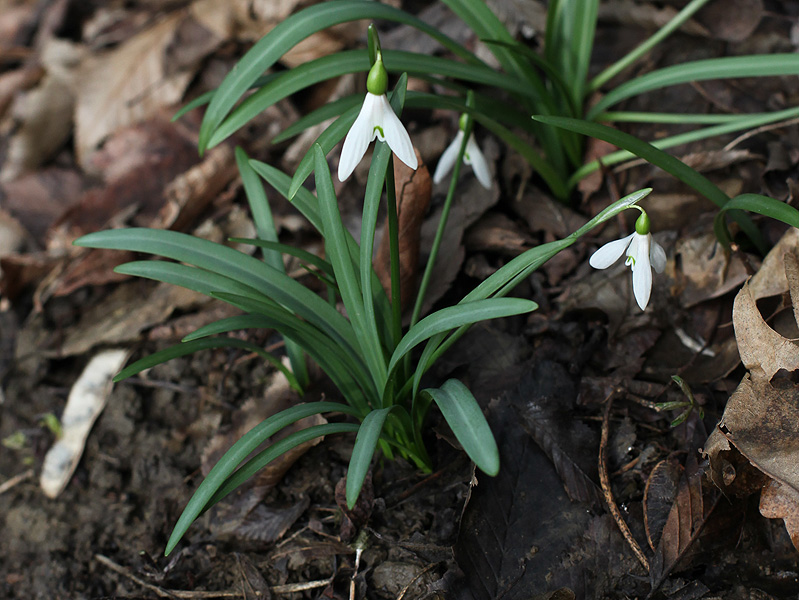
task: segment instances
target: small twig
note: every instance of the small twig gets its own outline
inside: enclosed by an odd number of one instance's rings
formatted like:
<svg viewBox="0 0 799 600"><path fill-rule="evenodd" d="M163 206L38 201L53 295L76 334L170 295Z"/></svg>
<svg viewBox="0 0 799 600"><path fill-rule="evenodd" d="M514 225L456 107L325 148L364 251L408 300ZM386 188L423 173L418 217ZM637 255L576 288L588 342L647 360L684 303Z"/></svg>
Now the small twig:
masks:
<svg viewBox="0 0 799 600"><path fill-rule="evenodd" d="M99 554L95 554L95 559L102 564L119 574L131 580L141 586L153 592L158 596L163 598L194 599L219 598L231 598L242 597L242 593L227 591L200 591L168 590L147 582L133 574L130 570L116 563L104 555Z"/></svg>
<svg viewBox="0 0 799 600"><path fill-rule="evenodd" d="M11 478L2 484L0 484L0 495L10 490L17 485L33 477L34 473L34 469L30 469L22 473Z"/></svg>
<svg viewBox="0 0 799 600"><path fill-rule="evenodd" d="M288 593L304 591L328 586L331 582L332 578L324 580L318 580L307 582L303 582L273 586L269 586L271 591L278 594L283 593Z"/></svg>
<svg viewBox="0 0 799 600"><path fill-rule="evenodd" d="M623 536L628 543L639 562L649 571L649 563L647 559L623 518L613 496L609 480L606 457L609 434L609 418L613 400L614 394L611 394L607 399L603 415L599 453L598 468L601 487L605 500L612 515Z"/></svg>
<svg viewBox="0 0 799 600"><path fill-rule="evenodd" d="M424 575L435 567L439 563L431 563L415 576L401 591L396 600L402 600L407 592L414 583Z"/></svg>
<svg viewBox="0 0 799 600"><path fill-rule="evenodd" d="M745 140L756 135L767 131L792 125L799 123L799 118L792 118L786 120L761 126L746 132L727 144L723 149L725 151L731 150Z"/></svg>

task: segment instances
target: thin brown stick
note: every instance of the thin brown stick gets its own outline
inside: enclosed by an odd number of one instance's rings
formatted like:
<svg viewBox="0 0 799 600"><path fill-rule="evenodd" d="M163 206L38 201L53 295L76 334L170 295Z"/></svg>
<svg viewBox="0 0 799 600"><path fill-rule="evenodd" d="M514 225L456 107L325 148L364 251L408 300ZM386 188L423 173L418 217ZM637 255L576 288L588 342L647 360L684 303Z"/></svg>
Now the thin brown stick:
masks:
<svg viewBox="0 0 799 600"><path fill-rule="evenodd" d="M34 473L34 469L30 469L22 473L11 478L2 484L0 484L0 495L10 490L17 485L33 477Z"/></svg>
<svg viewBox="0 0 799 600"><path fill-rule="evenodd" d="M396 600L403 600L403 599L410 588L415 582L428 572L435 567L439 563L432 563L427 566L412 579L401 591Z"/></svg>
<svg viewBox="0 0 799 600"><path fill-rule="evenodd" d="M602 492L611 514L625 539L641 564L649 571L650 567L647 559L623 518L613 496L610 483L607 466L607 449L609 434L609 418L613 400L613 394L611 394L606 402L603 416L598 464L599 475Z"/></svg>
<svg viewBox="0 0 799 600"><path fill-rule="evenodd" d="M189 599L232 598L242 597L242 593L227 591L200 591L168 590L145 581L135 575L128 569L116 563L104 555L99 554L95 554L95 559L102 564L119 574L129 579L139 585L153 592L160 597L165 598Z"/></svg>

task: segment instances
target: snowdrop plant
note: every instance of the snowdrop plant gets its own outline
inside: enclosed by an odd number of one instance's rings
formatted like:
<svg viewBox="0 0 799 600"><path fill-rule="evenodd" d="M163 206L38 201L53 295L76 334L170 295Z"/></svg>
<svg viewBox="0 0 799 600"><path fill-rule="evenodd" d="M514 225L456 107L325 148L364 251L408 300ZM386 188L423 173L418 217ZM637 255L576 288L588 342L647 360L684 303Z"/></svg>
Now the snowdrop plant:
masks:
<svg viewBox="0 0 799 600"><path fill-rule="evenodd" d="M635 224L635 232L623 238L606 243L591 256L588 264L597 269L607 269L626 253L626 259L625 264L631 268L633 275L632 279L633 293L637 303L641 310L645 310L650 298L653 280L652 275L653 268L658 273L662 273L666 265L666 254L663 248L652 238L650 231L650 219L644 210L636 206L641 212Z"/></svg>

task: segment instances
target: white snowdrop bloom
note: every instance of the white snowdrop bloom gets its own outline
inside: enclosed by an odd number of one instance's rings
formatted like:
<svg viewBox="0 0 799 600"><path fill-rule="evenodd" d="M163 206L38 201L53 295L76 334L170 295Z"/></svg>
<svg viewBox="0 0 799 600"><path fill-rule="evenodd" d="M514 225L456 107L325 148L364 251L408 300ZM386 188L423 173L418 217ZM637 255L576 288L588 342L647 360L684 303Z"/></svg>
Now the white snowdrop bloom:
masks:
<svg viewBox="0 0 799 600"><path fill-rule="evenodd" d="M487 189L491 188L491 177L489 168L487 162L474 137L472 132L467 141L463 160L465 164L472 166L475 176L483 187ZM459 129L457 134L452 142L443 153L440 158L433 177L434 183L440 183L455 165L463 139L464 133L463 129Z"/></svg>
<svg viewBox="0 0 799 600"><path fill-rule="evenodd" d="M386 95L388 76L379 53L377 59L370 71L367 81L367 93L359 114L346 136L342 149L338 169L338 179L343 182L350 176L363 157L370 143L376 138L387 143L395 156L414 171L419 165L409 135L392 108Z"/></svg>
<svg viewBox="0 0 799 600"><path fill-rule="evenodd" d="M606 269L616 262L626 252L626 265L630 266L633 274L633 291L637 304L644 311L650 298L653 280L652 269L661 274L665 268L667 258L664 250L652 237L650 230L650 222L647 214L643 212L636 221L635 232L624 238L607 243L597 250L590 258L589 264L596 269Z"/></svg>

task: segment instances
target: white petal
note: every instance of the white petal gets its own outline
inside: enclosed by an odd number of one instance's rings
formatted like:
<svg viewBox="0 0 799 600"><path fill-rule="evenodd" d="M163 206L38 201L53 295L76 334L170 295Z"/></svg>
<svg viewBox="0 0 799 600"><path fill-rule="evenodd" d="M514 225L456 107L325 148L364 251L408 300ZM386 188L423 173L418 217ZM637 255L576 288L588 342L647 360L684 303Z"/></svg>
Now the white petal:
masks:
<svg viewBox="0 0 799 600"><path fill-rule="evenodd" d="M492 183L490 170L485 158L475 140L472 133L467 141L465 162L472 165L475 176L484 188L491 189Z"/></svg>
<svg viewBox="0 0 799 600"><path fill-rule="evenodd" d="M665 251L654 239L652 239L650 251L650 258L653 269L658 273L662 273L666 267L667 257Z"/></svg>
<svg viewBox="0 0 799 600"><path fill-rule="evenodd" d="M374 135L373 115L375 111L374 95L367 93L359 114L346 136L341 152L338 169L338 179L343 182L351 175L355 168L362 159Z"/></svg>
<svg viewBox="0 0 799 600"><path fill-rule="evenodd" d="M451 171L454 166L463 138L463 131L459 129L457 134L451 144L445 149L440 158L433 177L433 181L437 184L441 182L446 175Z"/></svg>
<svg viewBox="0 0 799 600"><path fill-rule="evenodd" d="M418 163L414 149L408 133L391 107L386 96L380 96L381 107L380 114L382 118L382 123L376 123L382 126L386 142L396 157L412 169L417 169Z"/></svg>
<svg viewBox="0 0 799 600"><path fill-rule="evenodd" d="M590 258L589 263L593 268L600 269L605 269L609 267L621 257L631 242L634 234L631 234L624 238L607 243L597 250Z"/></svg>
<svg viewBox="0 0 799 600"><path fill-rule="evenodd" d="M633 277L633 292L637 302L641 310L645 310L650 297L652 284L652 273L649 256L651 235L637 235L637 242L636 252L633 256L634 260Z"/></svg>

